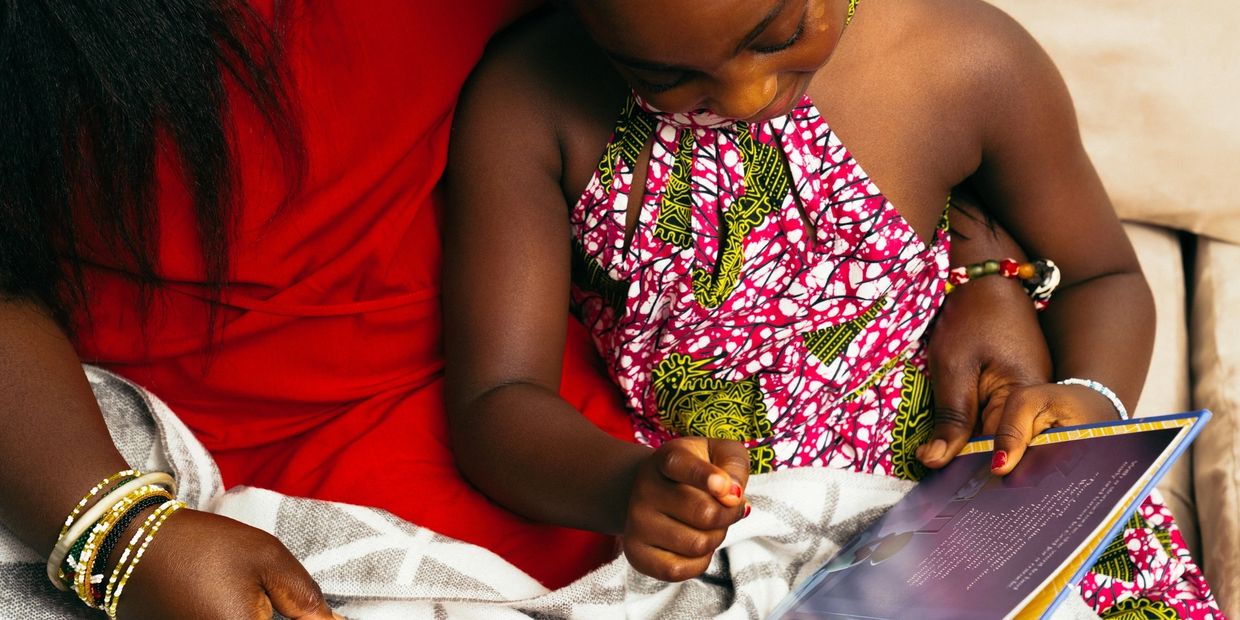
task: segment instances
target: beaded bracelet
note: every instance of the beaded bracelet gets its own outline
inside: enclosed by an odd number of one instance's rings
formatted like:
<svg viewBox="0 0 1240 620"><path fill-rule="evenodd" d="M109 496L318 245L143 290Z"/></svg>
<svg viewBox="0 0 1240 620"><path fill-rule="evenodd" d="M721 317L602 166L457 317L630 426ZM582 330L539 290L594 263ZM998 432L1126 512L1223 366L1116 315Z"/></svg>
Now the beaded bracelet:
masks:
<svg viewBox="0 0 1240 620"><path fill-rule="evenodd" d="M69 559L70 548L80 551L81 547L76 544L81 540L83 546L90 531L99 520L106 515L117 502L137 488L148 485L157 485L165 487L169 492L175 495L176 489L176 482L169 474L161 472L152 472L129 480L116 487L72 523L58 539L54 548L48 559L48 577L56 588L63 590L69 589L63 565ZM77 566L77 562L72 562L70 568ZM81 554L75 553L75 557Z"/></svg>
<svg viewBox="0 0 1240 620"><path fill-rule="evenodd" d="M100 546L90 570L90 593L92 597L93 607L98 608L102 605L104 598L104 593L101 586L97 587L96 584L102 584L107 561L129 525L146 509L159 506L173 500L167 492L159 492L145 497L137 502L129 509L125 513L105 536Z"/></svg>
<svg viewBox="0 0 1240 620"><path fill-rule="evenodd" d="M105 611L111 620L116 620L116 612L122 592L134 569L138 564L142 556L160 528L170 515L186 505L178 500L160 507L152 516L158 515L151 526L149 532L133 556L116 585L116 590L110 594L110 599L106 596ZM131 542L130 547L126 549L126 555L136 540L136 536ZM119 572L120 565L116 568Z"/></svg>
<svg viewBox="0 0 1240 620"><path fill-rule="evenodd" d="M112 505L108 513L96 522L82 551L77 560L72 582L73 590L81 601L88 606L94 607L91 591L91 568L94 564L102 542L107 535L137 503L150 496L160 494L170 499L172 498L162 486L147 484L132 490Z"/></svg>
<svg viewBox="0 0 1240 620"><path fill-rule="evenodd" d="M66 539L66 535L78 516L89 501L103 489L118 483L122 483L142 474L138 470L128 469L116 473L108 477L93 487L77 504L67 518L57 538L57 544L47 561L47 576L58 589L67 590L60 576L60 566L69 552L70 546L66 546L63 552L59 554L60 541Z"/></svg>
<svg viewBox="0 0 1240 620"><path fill-rule="evenodd" d="M106 584L103 594L101 609L108 610L115 596L114 590L121 575L124 571L128 560L134 552L135 547L155 521L159 519L163 513L179 502L175 500L170 500L163 503L147 517L131 537L115 566Z"/></svg>
<svg viewBox="0 0 1240 620"><path fill-rule="evenodd" d="M1077 385L1089 388L1097 392L1109 400L1119 415L1121 420L1129 420L1130 416L1122 402L1113 391L1104 385L1096 381L1085 379L1075 378L1063 379L1056 384L1065 385Z"/></svg>
<svg viewBox="0 0 1240 620"><path fill-rule="evenodd" d="M69 590L70 576L78 573L79 563L78 559L99 522L125 497L144 486L162 486L175 493L175 482L170 475L159 471L138 476L123 483L115 488L94 505L71 526L65 536L59 540L51 558L55 559L61 553L66 553L62 549L67 546L69 550L65 556L56 575L57 579L54 584Z"/></svg>
<svg viewBox="0 0 1240 620"><path fill-rule="evenodd" d="M950 269L945 292L950 293L958 286L974 279L988 275L998 275L1008 278L1020 280L1033 301L1037 310L1043 310L1049 303L1051 296L1061 281L1061 272L1052 260L1042 259L1023 263L1010 258L999 260L989 260L962 267Z"/></svg>

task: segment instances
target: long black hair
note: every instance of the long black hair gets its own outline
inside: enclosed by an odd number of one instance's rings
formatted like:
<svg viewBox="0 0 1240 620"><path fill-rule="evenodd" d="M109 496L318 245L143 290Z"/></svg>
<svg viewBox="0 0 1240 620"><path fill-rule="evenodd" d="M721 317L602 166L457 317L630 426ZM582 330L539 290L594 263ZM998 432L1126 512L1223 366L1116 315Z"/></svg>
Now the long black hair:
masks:
<svg viewBox="0 0 1240 620"><path fill-rule="evenodd" d="M252 99L270 127L295 186L302 169L302 145L282 54L283 9L278 9L275 21L264 19L242 0L0 0L0 297L32 299L44 305L67 328L74 309L88 303L83 283L81 241L85 226L96 227L108 253L148 291L158 286L155 164L161 147L171 146L192 199L205 267L204 280L217 300L229 276L228 244L235 211L236 176L231 149L231 127L226 85L231 81Z"/></svg>

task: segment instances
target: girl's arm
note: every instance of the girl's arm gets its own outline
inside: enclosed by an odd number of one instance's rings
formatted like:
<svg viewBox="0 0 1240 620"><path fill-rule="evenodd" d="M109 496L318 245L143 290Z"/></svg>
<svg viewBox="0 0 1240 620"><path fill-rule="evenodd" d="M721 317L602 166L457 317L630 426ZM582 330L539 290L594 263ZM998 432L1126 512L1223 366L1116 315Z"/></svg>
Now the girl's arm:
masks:
<svg viewBox="0 0 1240 620"><path fill-rule="evenodd" d="M527 66L508 55L500 62L483 62L462 95L453 129L448 175L450 202L445 219L444 320L449 418L454 452L463 474L495 501L536 520L615 534L622 530L629 489L638 466L651 450L606 435L558 396L570 290L570 236L567 205L560 189L561 164L556 128L546 111L555 108Z"/></svg>
<svg viewBox="0 0 1240 620"><path fill-rule="evenodd" d="M927 349L928 370L932 385L934 427L931 438L916 451L920 461L931 468L945 467L979 430L981 411L994 399L1002 399L1012 388L1047 383L1051 376L1050 356L1032 301L1020 282L1002 276L977 279L955 289L947 298L931 328ZM1026 259L1024 252L998 223L986 221L982 206L969 188L961 187L953 191L951 219L951 266L962 266L1003 258Z"/></svg>
<svg viewBox="0 0 1240 620"><path fill-rule="evenodd" d="M671 441L657 450L612 438L558 396L570 289L570 234L567 203L561 188L563 156L557 114L568 113L574 87L532 67L556 65L545 46L529 45L516 51L502 45L476 71L458 106L448 171L450 202L445 224L444 309L448 409L453 451L462 473L492 499L516 512L536 520L624 536L625 553L636 568L656 577L678 581L702 572L727 528L740 517L749 458L738 442L692 438Z"/></svg>
<svg viewBox="0 0 1240 620"><path fill-rule="evenodd" d="M1053 357L1056 380L1074 377L1097 381L1113 390L1130 411L1135 408L1147 371L1153 345L1154 311L1152 296L1127 237L1082 144L1074 112L1066 86L1046 54L1020 26L994 8L984 18L993 21L995 37L977 42L986 61L979 86L986 109L980 110L983 161L975 177L985 205L1031 256L1053 259L1062 270L1062 282L1041 319ZM1082 386L1049 386L1038 390L1013 391L989 431L997 433L997 448L1011 456L995 470L1005 474L1017 462L1031 436L1054 424L1116 418L1115 410L1104 396Z"/></svg>

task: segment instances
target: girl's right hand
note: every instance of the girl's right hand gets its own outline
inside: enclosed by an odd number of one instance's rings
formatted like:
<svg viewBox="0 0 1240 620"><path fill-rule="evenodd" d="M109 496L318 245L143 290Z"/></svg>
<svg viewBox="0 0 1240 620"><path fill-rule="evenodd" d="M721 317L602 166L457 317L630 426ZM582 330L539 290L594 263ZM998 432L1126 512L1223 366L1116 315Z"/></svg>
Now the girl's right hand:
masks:
<svg viewBox="0 0 1240 620"><path fill-rule="evenodd" d="M271 619L274 610L293 620L332 620L339 617L329 609L316 582L280 541L266 532L223 516L183 508L167 519L136 567L124 590L117 609L120 620L151 618L191 618L209 620Z"/></svg>
<svg viewBox="0 0 1240 620"><path fill-rule="evenodd" d="M644 574L666 581L681 581L695 577L705 571L716 548L722 543L728 527L748 514L749 506L743 497L749 466L748 452L742 443L730 440L686 437L664 443L640 467L632 488L622 542L625 555L632 566Z"/></svg>

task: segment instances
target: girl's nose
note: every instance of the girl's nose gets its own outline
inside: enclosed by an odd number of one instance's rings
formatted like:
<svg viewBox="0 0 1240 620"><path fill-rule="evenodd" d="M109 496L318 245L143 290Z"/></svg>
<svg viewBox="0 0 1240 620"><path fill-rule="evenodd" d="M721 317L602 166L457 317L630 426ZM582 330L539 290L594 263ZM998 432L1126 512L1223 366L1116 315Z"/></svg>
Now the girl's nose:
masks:
<svg viewBox="0 0 1240 620"><path fill-rule="evenodd" d="M718 82L715 91L711 96L709 108L714 113L727 118L738 119L748 119L758 114L774 100L778 91L777 75L754 72L732 76Z"/></svg>

